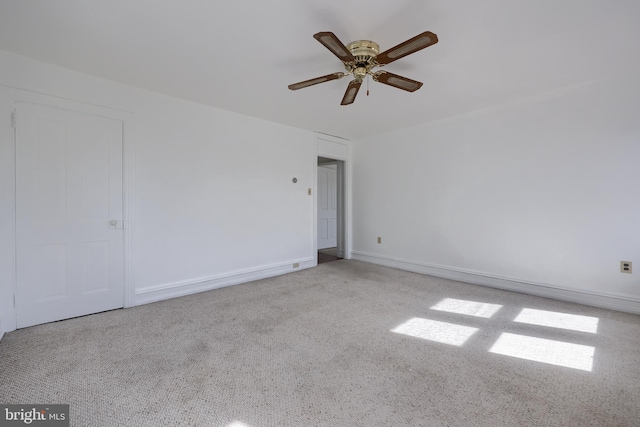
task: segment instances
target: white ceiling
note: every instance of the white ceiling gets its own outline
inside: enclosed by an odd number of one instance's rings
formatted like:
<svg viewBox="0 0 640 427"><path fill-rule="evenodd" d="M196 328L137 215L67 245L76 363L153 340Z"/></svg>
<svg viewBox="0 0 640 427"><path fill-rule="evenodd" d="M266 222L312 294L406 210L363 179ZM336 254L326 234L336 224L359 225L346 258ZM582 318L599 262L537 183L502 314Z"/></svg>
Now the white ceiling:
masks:
<svg viewBox="0 0 640 427"><path fill-rule="evenodd" d="M636 0L317 0L263 0L243 1L193 0L0 0L0 49L13 52L119 82L301 128L356 139L502 104L569 86L640 71L640 2ZM340 61L311 36L318 31L332 31L345 43L360 39L376 40L382 51L426 30L437 33L440 43L388 65L384 69L426 83L418 92L410 93L370 81L368 98L364 84L353 106L339 105L350 78L333 81L296 91L287 90L288 84L344 70Z"/></svg>

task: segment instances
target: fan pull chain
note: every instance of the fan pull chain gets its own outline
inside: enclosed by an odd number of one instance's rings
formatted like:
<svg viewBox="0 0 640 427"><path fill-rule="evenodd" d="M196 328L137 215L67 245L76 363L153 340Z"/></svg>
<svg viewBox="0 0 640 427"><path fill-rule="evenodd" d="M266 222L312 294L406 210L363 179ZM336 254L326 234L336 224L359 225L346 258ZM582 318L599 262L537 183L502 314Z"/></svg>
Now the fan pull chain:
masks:
<svg viewBox="0 0 640 427"><path fill-rule="evenodd" d="M366 95L369 96L369 75L367 75L367 90Z"/></svg>

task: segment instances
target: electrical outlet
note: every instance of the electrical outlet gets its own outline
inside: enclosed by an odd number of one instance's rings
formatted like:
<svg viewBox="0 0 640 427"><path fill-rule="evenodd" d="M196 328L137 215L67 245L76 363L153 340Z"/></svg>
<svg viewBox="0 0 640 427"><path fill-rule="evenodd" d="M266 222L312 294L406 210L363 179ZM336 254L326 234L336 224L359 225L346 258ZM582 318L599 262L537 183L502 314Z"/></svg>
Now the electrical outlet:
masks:
<svg viewBox="0 0 640 427"><path fill-rule="evenodd" d="M310 188L308 188L308 195L311 196L312 194L312 189Z"/></svg>
<svg viewBox="0 0 640 427"><path fill-rule="evenodd" d="M377 238L377 243L380 244L381 244L381 238L379 235Z"/></svg>
<svg viewBox="0 0 640 427"><path fill-rule="evenodd" d="M293 266L293 268L299 268L299 263L294 263Z"/></svg>
<svg viewBox="0 0 640 427"><path fill-rule="evenodd" d="M630 261L621 261L620 264L620 271L623 273L632 273L632 262Z"/></svg>

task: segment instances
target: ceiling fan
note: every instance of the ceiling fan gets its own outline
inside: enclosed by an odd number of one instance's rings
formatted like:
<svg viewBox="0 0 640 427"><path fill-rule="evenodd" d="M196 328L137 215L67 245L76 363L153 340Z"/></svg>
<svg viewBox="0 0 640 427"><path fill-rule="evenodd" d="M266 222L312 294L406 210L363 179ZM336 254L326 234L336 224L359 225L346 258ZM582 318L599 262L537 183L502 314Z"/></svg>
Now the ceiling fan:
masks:
<svg viewBox="0 0 640 427"><path fill-rule="evenodd" d="M354 79L349 84L340 105L348 105L353 103L364 78L369 74L374 81L411 92L418 90L423 83L382 70L373 73L372 68L385 65L437 43L438 39L436 34L426 31L379 54L379 47L377 43L367 40L358 40L345 45L331 32L320 32L312 36L342 61L347 71L346 73L339 72L289 85L289 90L296 90L333 80L339 79L348 75L353 75Z"/></svg>

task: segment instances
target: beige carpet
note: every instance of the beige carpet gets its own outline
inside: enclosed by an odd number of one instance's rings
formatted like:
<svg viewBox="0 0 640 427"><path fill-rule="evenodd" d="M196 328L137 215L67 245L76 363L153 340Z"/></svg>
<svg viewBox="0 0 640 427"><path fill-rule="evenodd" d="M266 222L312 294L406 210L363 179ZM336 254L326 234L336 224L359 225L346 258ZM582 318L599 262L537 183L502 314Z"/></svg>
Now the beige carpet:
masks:
<svg viewBox="0 0 640 427"><path fill-rule="evenodd" d="M594 308L444 280L353 261L337 261L292 274L124 310L119 310L20 330L5 335L0 345L0 403L70 403L72 426L465 426L640 426L640 316Z"/></svg>

